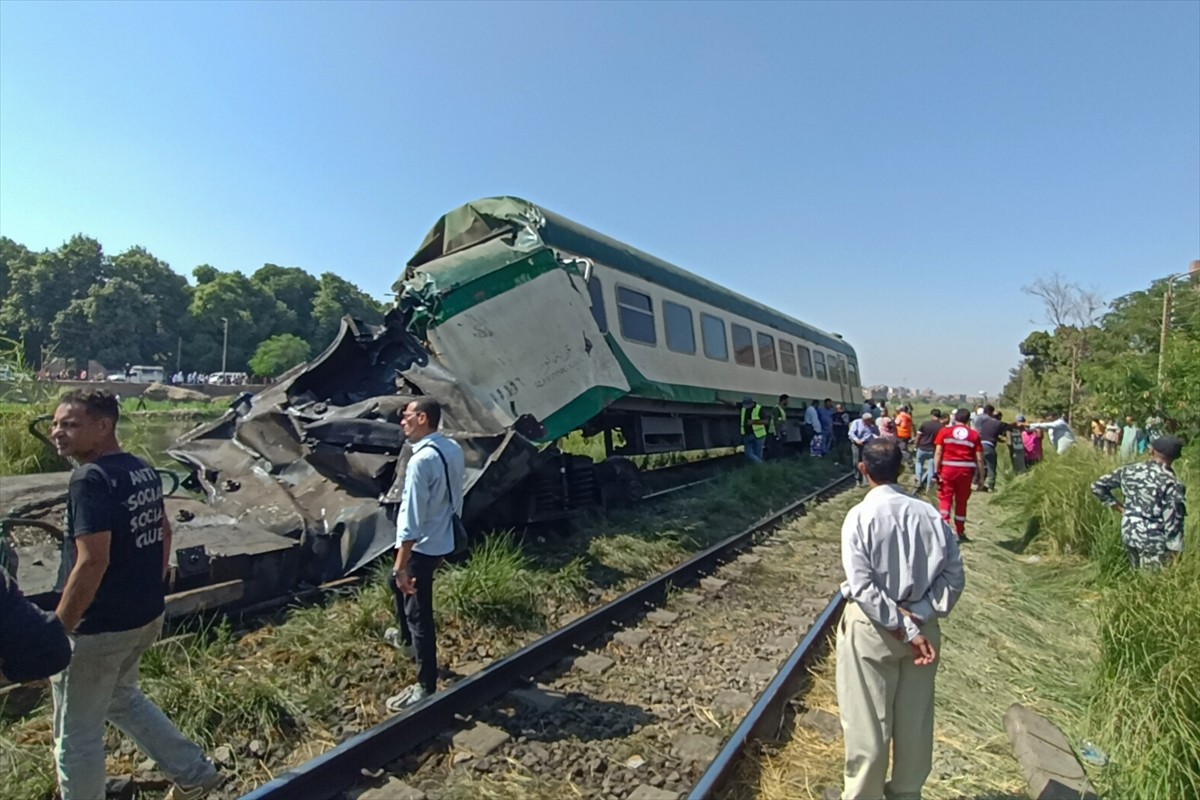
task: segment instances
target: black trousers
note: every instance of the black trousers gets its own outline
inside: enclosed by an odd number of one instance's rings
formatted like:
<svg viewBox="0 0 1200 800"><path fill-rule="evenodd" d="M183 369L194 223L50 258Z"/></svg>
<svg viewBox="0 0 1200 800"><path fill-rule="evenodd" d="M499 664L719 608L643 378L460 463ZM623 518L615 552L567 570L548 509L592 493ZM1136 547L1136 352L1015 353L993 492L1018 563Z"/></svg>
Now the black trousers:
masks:
<svg viewBox="0 0 1200 800"><path fill-rule="evenodd" d="M438 670L436 636L433 607L433 582L435 573L443 558L411 552L407 568L409 575L416 579L416 592L412 595L403 596L404 618L408 625L400 627L406 643L411 642L415 647L418 672L417 682L430 693L436 692Z"/></svg>

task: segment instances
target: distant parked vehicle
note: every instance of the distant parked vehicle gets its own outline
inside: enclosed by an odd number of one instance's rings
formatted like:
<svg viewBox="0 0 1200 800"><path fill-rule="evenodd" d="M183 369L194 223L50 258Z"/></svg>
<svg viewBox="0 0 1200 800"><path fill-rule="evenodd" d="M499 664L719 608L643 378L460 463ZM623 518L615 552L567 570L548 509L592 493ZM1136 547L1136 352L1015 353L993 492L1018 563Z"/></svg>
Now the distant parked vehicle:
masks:
<svg viewBox="0 0 1200 800"><path fill-rule="evenodd" d="M107 380L111 382L127 382L128 378L126 374L122 371L118 372L111 373L107 376Z"/></svg>
<svg viewBox="0 0 1200 800"><path fill-rule="evenodd" d="M135 365L130 368L127 380L131 383L149 384L152 383L162 383L164 379L164 371L162 367L156 366Z"/></svg>
<svg viewBox="0 0 1200 800"><path fill-rule="evenodd" d="M208 379L208 384L213 385L233 385L246 383L247 379L247 374L243 372L217 372L211 374Z"/></svg>

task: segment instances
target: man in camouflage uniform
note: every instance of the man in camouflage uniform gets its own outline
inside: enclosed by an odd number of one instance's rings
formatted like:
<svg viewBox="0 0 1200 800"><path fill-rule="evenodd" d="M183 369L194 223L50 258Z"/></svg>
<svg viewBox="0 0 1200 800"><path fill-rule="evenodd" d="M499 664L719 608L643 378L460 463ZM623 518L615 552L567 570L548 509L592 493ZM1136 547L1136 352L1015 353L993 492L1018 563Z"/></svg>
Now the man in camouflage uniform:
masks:
<svg viewBox="0 0 1200 800"><path fill-rule="evenodd" d="M1182 441L1176 437L1165 436L1152 441L1149 460L1124 466L1096 481L1092 487L1093 493L1106 505L1115 509L1123 515L1121 527L1122 539L1133 567L1159 568L1167 565L1183 548L1184 519L1186 515L1185 486L1172 470L1172 462L1181 455ZM1124 502L1119 502L1113 495L1113 490L1120 488Z"/></svg>

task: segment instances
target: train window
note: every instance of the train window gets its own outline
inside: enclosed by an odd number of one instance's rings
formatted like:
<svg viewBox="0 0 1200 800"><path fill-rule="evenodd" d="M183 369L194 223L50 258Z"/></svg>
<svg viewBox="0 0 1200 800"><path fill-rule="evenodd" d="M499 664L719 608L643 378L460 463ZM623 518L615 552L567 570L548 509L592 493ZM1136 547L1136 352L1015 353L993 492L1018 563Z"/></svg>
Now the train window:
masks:
<svg viewBox="0 0 1200 800"><path fill-rule="evenodd" d="M815 373L816 378L820 380L829 380L826 368L825 356L824 352L813 350Z"/></svg>
<svg viewBox="0 0 1200 800"><path fill-rule="evenodd" d="M848 383L846 363L846 359L838 355L837 359L838 377L839 383L844 384Z"/></svg>
<svg viewBox="0 0 1200 800"><path fill-rule="evenodd" d="M728 346L725 331L725 324L722 319L702 312L700 318L704 352L707 357L714 360L728 361Z"/></svg>
<svg viewBox="0 0 1200 800"><path fill-rule="evenodd" d="M607 333L608 330L606 312L601 282L599 278L593 276L592 280L588 284L588 290L591 302L591 311L601 333Z"/></svg>
<svg viewBox="0 0 1200 800"><path fill-rule="evenodd" d="M809 348L802 345L798 345L799 369L802 377L809 378L813 378L813 368L811 356Z"/></svg>
<svg viewBox="0 0 1200 800"><path fill-rule="evenodd" d="M651 299L648 295L617 285L617 301L621 334L625 339L650 345L656 345L656 333Z"/></svg>
<svg viewBox="0 0 1200 800"><path fill-rule="evenodd" d="M669 301L663 300L663 312L666 342L669 349L673 351L688 354L695 354L696 350L695 336L691 308Z"/></svg>
<svg viewBox="0 0 1200 800"><path fill-rule="evenodd" d="M792 375L797 375L797 365L793 343L783 339L779 339L779 353L782 370L785 374Z"/></svg>
<svg viewBox="0 0 1200 800"><path fill-rule="evenodd" d="M731 329L733 348L736 363L749 366L755 366L754 345L752 333L748 327L733 323Z"/></svg>
<svg viewBox="0 0 1200 800"><path fill-rule="evenodd" d="M778 370L776 357L774 337L760 332L757 335L759 359L760 364L763 369L774 371Z"/></svg>
<svg viewBox="0 0 1200 800"><path fill-rule="evenodd" d="M850 386L855 387L860 386L856 362L853 359L849 360L847 365L849 382Z"/></svg>

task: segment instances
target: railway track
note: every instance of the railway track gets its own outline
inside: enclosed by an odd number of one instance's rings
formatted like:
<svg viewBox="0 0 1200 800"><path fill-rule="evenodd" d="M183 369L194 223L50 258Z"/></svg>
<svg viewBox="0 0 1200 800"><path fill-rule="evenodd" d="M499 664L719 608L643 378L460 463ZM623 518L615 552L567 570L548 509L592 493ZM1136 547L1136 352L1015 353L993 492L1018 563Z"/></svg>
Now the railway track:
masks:
<svg viewBox="0 0 1200 800"><path fill-rule="evenodd" d="M568 789L609 800L660 800L681 796L692 787L704 797L721 790L752 740L773 725L838 615L836 535L808 542L795 525L769 541L764 536L814 502L849 487L852 475L845 475L598 609L451 686L418 707L383 722L249 793L246 798L417 798L551 796ZM583 653L584 646L600 642L593 652ZM678 592L699 582L699 590ZM665 603L681 611L659 609Z"/></svg>

